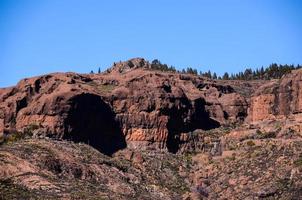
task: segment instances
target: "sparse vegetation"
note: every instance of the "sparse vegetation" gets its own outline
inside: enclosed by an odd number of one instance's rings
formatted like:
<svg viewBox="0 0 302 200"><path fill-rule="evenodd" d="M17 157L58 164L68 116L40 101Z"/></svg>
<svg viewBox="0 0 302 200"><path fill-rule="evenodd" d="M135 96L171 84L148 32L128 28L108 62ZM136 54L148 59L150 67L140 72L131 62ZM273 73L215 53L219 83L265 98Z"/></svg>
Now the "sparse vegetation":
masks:
<svg viewBox="0 0 302 200"><path fill-rule="evenodd" d="M92 82L89 83L89 85L95 88L98 92L105 93L109 93L117 87L113 84L98 84L92 81Z"/></svg>
<svg viewBox="0 0 302 200"><path fill-rule="evenodd" d="M20 160L27 160L39 170L32 173L27 173L26 177L38 177L37 181L34 185L41 184L40 180L45 180L59 187L57 189L52 186L48 189L30 189L19 185L18 181L18 177L14 177L8 184L5 179L0 179L0 193L4 199L40 199L34 197L40 197L46 199L59 198L63 195L75 199L143 199L150 196L154 199L160 199L159 194L172 197L179 197L190 190L188 182L184 181L184 177L179 175L179 167L181 166L183 172L189 173L191 165L191 160L190 155L183 156L157 152L157 153L145 151L135 152L136 155L140 155L144 160L140 162L135 162L132 157L125 158L125 154L120 152L112 158L104 155L87 145L74 143L66 141L57 141L49 139L28 139L9 144L1 147L1 152L8 152L13 155L17 156ZM11 163L10 156L5 156L1 166ZM11 196L15 190L15 196ZM31 152L27 151L31 148ZM106 172L106 176L102 175Z"/></svg>
<svg viewBox="0 0 302 200"><path fill-rule="evenodd" d="M11 179L7 179L3 180L0 179L0 199L4 199L2 200L9 199L29 199L34 198L36 194L32 191L30 191L24 187L14 184L12 180Z"/></svg>
<svg viewBox="0 0 302 200"><path fill-rule="evenodd" d="M291 70L298 69L302 68L302 66L298 64L299 65L290 65L286 64L284 65L273 63L267 67L256 68L254 71L252 68L248 68L241 72L229 74L230 73L226 72L221 76L218 76L216 72L212 73L209 69L206 73L201 71L198 73L197 69L190 67L185 68L187 69L177 70L174 66L170 66L166 64L162 64L158 59L154 59L151 64L151 68L155 70L157 70L175 72L191 74L200 75L209 78L213 79L228 80L262 80L279 79L284 75L291 72Z"/></svg>
<svg viewBox="0 0 302 200"><path fill-rule="evenodd" d="M276 132L271 132L273 131L267 132L263 132L259 130L257 130L256 133L259 139L263 139L274 138L276 137Z"/></svg>
<svg viewBox="0 0 302 200"><path fill-rule="evenodd" d="M298 159L294 161L294 164L298 167L302 167L302 155L300 155Z"/></svg>
<svg viewBox="0 0 302 200"><path fill-rule="evenodd" d="M162 64L158 59L154 59L151 63L151 69L163 71L177 72L176 71L175 67L171 66L166 65L168 64Z"/></svg>
<svg viewBox="0 0 302 200"><path fill-rule="evenodd" d="M246 142L247 145L251 147L251 146L255 146L255 143L251 140L250 140Z"/></svg>
<svg viewBox="0 0 302 200"><path fill-rule="evenodd" d="M262 80L279 79L284 75L291 72L291 70L298 69L302 67L301 65L282 65L274 63L265 68L263 67L259 68L261 69L257 68L254 71L252 68L248 68L243 71L244 72L239 72L234 74L230 74L226 71L222 77L218 76L217 79L230 80ZM216 76L212 76L211 73L206 74L206 76L210 78L216 79Z"/></svg>
<svg viewBox="0 0 302 200"><path fill-rule="evenodd" d="M103 85L98 85L97 88L100 92L108 93L115 89L116 86L114 85L109 84L105 84Z"/></svg>
<svg viewBox="0 0 302 200"><path fill-rule="evenodd" d="M30 124L25 128L24 128L23 132L22 132L15 130L12 133L12 131L8 134L3 134L0 139L0 144L10 143L15 142L19 140L29 138L33 136L34 129L35 130L37 129L41 126L34 122Z"/></svg>

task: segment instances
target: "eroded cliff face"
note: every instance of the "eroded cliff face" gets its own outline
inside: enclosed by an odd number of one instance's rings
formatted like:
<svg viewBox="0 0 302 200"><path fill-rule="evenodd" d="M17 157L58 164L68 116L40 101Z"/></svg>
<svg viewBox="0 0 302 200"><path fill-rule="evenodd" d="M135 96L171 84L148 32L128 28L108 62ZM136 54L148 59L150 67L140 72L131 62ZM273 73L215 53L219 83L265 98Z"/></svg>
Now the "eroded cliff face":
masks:
<svg viewBox="0 0 302 200"><path fill-rule="evenodd" d="M249 109L249 114L248 121L255 123L264 120L269 120L284 119L289 117L293 117L297 116L301 113L302 109L301 99L302 99L302 70L295 70L291 73L286 75L279 80L275 80L268 83L259 88L253 95L251 99L251 105Z"/></svg>
<svg viewBox="0 0 302 200"><path fill-rule="evenodd" d="M113 67L101 74L56 73L22 80L14 87L0 90L0 132L6 134L16 131L23 131L29 128L36 136L46 136L61 139L68 139L88 143L105 153L110 154L121 148L148 148L163 149L176 153L184 142L185 135L197 129L207 130L231 123L240 123L247 117L248 100L231 86L223 82L219 82L192 75L154 71L150 69L150 64L143 59L137 58L125 62L115 63Z"/></svg>

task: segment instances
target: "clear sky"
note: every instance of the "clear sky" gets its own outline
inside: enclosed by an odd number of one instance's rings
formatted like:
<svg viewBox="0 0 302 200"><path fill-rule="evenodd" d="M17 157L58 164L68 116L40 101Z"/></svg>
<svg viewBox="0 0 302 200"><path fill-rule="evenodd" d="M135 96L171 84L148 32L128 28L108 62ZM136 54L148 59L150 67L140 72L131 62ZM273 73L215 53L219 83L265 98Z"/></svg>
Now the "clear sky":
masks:
<svg viewBox="0 0 302 200"><path fill-rule="evenodd" d="M114 61L126 60L133 57L143 57L149 60L158 59L179 69L190 66L202 71L212 70L221 74L226 71L231 73L240 71L248 67L255 67L266 66L273 62L284 64L302 64L302 1L298 0L148 0L24 0L0 0L0 87L14 85L22 78L58 71L73 71L83 73L97 70L99 66L103 70L112 65Z"/></svg>

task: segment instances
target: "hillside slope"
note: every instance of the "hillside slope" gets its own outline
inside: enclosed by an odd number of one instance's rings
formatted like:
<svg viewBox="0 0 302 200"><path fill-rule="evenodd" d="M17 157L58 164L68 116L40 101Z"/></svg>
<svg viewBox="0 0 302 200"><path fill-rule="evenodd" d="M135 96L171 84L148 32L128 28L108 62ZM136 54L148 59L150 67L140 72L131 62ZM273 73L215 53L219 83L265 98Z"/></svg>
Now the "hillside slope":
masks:
<svg viewBox="0 0 302 200"><path fill-rule="evenodd" d="M200 76L152 70L148 61L141 58L136 58L125 62L116 63L104 73L98 74L56 73L21 80L15 87L0 89L0 188L0 199L149 199L300 199L302 195L302 127L301 100L302 88L302 71L298 70L286 75L279 80L261 81L241 81L211 80Z"/></svg>

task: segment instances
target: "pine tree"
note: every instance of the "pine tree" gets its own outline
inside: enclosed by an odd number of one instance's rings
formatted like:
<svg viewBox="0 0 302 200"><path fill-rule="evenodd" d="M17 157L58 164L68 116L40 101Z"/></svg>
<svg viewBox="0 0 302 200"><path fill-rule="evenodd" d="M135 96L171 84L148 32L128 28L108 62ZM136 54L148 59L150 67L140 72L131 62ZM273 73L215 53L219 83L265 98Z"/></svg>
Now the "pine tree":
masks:
<svg viewBox="0 0 302 200"><path fill-rule="evenodd" d="M229 80L229 74L226 72L225 72L222 78L224 80Z"/></svg>
<svg viewBox="0 0 302 200"><path fill-rule="evenodd" d="M217 79L217 75L214 71L213 76L212 78L214 79Z"/></svg>
<svg viewBox="0 0 302 200"><path fill-rule="evenodd" d="M212 78L212 74L210 70L208 71L209 77L210 78Z"/></svg>
<svg viewBox="0 0 302 200"><path fill-rule="evenodd" d="M232 73L230 77L230 80L235 80L235 75Z"/></svg>
<svg viewBox="0 0 302 200"><path fill-rule="evenodd" d="M253 73L251 69L249 68L244 71L244 75L242 76L244 76L244 80L251 80L252 78Z"/></svg>

